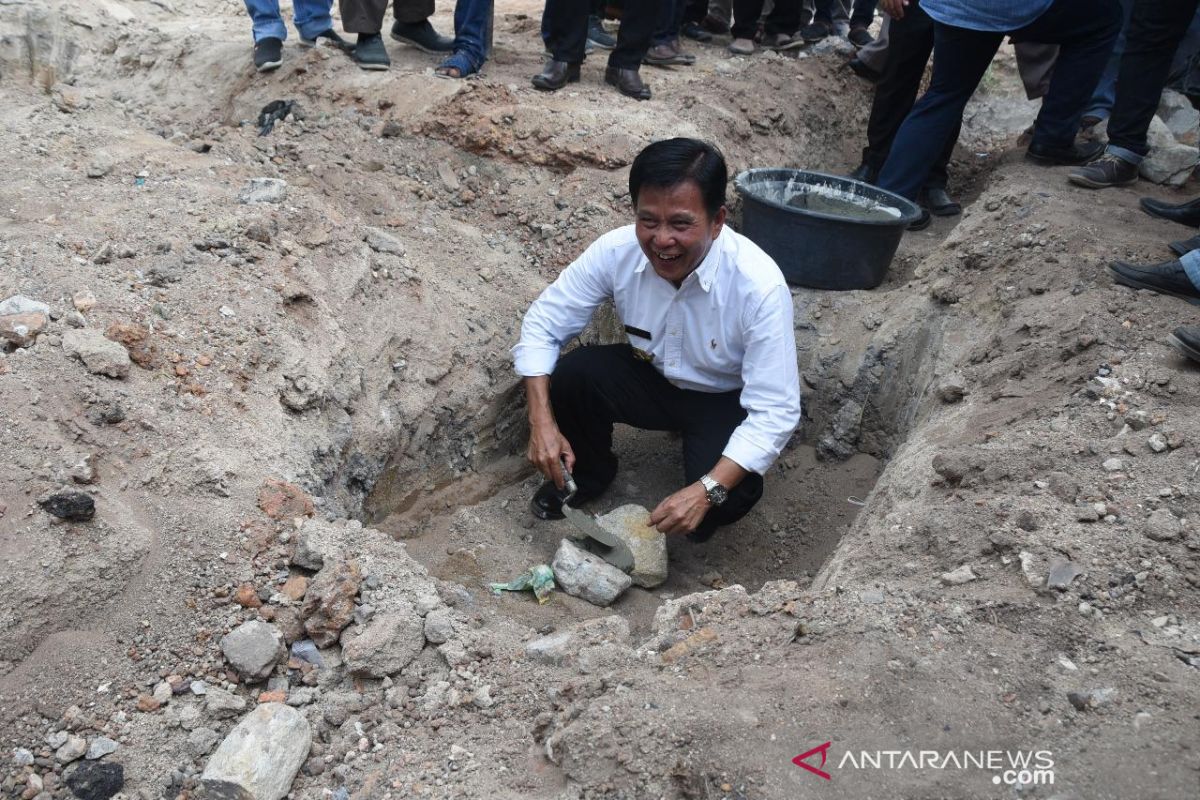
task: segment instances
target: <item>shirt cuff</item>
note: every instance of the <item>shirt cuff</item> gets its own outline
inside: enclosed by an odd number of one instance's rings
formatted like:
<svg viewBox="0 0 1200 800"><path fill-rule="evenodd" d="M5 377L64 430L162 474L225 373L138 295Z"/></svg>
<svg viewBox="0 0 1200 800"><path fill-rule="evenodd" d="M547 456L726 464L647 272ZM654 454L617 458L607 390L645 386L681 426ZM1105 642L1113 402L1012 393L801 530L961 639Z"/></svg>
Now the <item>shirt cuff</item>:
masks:
<svg viewBox="0 0 1200 800"><path fill-rule="evenodd" d="M746 470L760 475L764 475L778 455L773 449L765 448L753 441L739 430L735 430L723 451L722 455L733 461Z"/></svg>
<svg viewBox="0 0 1200 800"><path fill-rule="evenodd" d="M530 345L519 345L513 349L514 361L514 367L517 374L523 377L533 377L551 374L557 362L559 354L559 348L553 347Z"/></svg>

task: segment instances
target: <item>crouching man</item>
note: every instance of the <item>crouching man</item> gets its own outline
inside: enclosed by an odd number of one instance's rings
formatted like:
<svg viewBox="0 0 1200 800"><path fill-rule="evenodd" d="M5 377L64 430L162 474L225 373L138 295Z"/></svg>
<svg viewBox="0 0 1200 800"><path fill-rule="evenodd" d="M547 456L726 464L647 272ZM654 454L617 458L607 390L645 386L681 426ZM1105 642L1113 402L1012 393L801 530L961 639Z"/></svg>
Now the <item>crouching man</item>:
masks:
<svg viewBox="0 0 1200 800"><path fill-rule="evenodd" d="M682 433L685 486L659 502L649 520L660 532L688 534L694 542L709 539L717 527L740 520L763 495L763 476L794 432L800 418L800 395L790 292L775 262L748 239L725 227L727 166L712 144L680 137L651 144L634 159L628 180L636 223L602 235L541 294L527 312L514 353L516 372L524 378L531 432L527 456L547 479L531 500L532 513L545 520L562 517L563 459L578 485L574 506L601 495L617 474L617 457L612 450L613 423ZM560 349L584 329L596 308L611 298L628 337L628 344L579 347L560 358Z"/></svg>

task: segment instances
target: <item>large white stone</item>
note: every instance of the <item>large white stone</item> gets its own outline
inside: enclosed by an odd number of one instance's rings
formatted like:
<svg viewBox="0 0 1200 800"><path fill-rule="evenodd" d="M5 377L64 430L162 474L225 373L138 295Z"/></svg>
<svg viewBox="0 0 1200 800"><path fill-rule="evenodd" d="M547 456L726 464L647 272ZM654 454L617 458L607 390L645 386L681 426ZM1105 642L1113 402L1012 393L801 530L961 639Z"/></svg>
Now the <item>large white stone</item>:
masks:
<svg viewBox="0 0 1200 800"><path fill-rule="evenodd" d="M555 576L555 581L563 591L599 606L608 606L633 583L630 576L605 561L600 557L578 547L568 540L563 539L551 565Z"/></svg>
<svg viewBox="0 0 1200 800"><path fill-rule="evenodd" d="M634 584L647 588L654 588L665 582L668 576L668 556L666 536L648 524L650 512L642 506L635 504L627 504L597 518L597 522L606 530L618 537L630 550L634 559L634 566L630 576Z"/></svg>
<svg viewBox="0 0 1200 800"><path fill-rule="evenodd" d="M1151 182L1181 187L1188 179L1200 159L1200 149L1179 143L1161 119L1153 117L1148 134L1149 153L1140 166L1141 177Z"/></svg>
<svg viewBox="0 0 1200 800"><path fill-rule="evenodd" d="M282 632L275 626L260 620L252 620L242 624L223 637L220 644L226 658L244 680L251 682L265 679L270 676L276 664L287 656Z"/></svg>
<svg viewBox="0 0 1200 800"><path fill-rule="evenodd" d="M288 794L295 776L307 757L311 746L312 736L310 726L300 711L280 703L267 703L260 705L239 722L221 743L202 773L202 797L212 800L280 800Z"/></svg>
<svg viewBox="0 0 1200 800"><path fill-rule="evenodd" d="M1161 96L1157 116L1162 119L1166 126L1177 140L1185 144L1192 144L1196 143L1197 129L1200 124L1200 113L1192 105L1185 95L1170 89L1165 89Z"/></svg>

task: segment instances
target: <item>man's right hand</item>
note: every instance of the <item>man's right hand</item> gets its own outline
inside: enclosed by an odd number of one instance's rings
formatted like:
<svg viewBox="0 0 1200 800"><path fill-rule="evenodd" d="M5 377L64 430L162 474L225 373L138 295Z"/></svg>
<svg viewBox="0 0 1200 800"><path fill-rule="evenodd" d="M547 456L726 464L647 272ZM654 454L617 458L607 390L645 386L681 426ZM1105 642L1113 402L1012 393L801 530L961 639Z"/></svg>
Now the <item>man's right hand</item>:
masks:
<svg viewBox="0 0 1200 800"><path fill-rule="evenodd" d="M907 0L880 0L879 4L882 11L894 19L898 20L904 18L904 9L908 4Z"/></svg>
<svg viewBox="0 0 1200 800"><path fill-rule="evenodd" d="M548 479L554 482L557 488L562 489L564 485L562 466L562 459L566 461L567 469L573 471L575 464L575 456L567 439L563 436L555 423L550 422L531 426L530 436L527 454L528 460Z"/></svg>

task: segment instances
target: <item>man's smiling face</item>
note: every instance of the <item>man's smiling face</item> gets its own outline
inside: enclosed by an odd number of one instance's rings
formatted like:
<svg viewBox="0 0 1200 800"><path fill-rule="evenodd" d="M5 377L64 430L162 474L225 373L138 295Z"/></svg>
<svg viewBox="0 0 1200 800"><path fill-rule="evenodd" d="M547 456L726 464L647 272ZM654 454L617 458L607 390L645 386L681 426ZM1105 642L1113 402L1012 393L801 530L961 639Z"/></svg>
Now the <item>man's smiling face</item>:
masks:
<svg viewBox="0 0 1200 800"><path fill-rule="evenodd" d="M723 207L711 218L706 211L699 185L694 180L686 180L672 187L644 186L639 190L636 211L636 233L640 246L656 273L677 286L700 265L723 226L727 210Z"/></svg>

